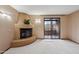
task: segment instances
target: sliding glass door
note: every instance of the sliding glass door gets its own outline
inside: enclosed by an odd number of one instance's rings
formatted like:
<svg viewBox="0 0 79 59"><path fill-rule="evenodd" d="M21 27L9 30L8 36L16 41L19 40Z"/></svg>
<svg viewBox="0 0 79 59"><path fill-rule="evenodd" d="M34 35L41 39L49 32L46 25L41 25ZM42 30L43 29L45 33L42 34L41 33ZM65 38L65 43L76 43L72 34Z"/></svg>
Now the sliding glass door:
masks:
<svg viewBox="0 0 79 59"><path fill-rule="evenodd" d="M60 18L45 18L44 21L44 38L59 39L60 37Z"/></svg>

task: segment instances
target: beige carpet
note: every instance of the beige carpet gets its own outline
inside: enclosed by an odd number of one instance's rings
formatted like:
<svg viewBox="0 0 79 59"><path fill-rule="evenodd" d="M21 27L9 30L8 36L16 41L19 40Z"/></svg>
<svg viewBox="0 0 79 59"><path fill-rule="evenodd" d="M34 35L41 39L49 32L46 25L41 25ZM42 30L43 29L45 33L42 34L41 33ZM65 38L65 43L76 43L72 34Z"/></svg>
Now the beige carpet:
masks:
<svg viewBox="0 0 79 59"><path fill-rule="evenodd" d="M28 45L21 47L16 48L12 48L5 52L4 54L70 54L79 53L79 44L77 44L73 42L67 40L63 40L57 39L58 40L54 39L54 40L49 39L46 39L42 40L38 40L35 42L29 45Z"/></svg>

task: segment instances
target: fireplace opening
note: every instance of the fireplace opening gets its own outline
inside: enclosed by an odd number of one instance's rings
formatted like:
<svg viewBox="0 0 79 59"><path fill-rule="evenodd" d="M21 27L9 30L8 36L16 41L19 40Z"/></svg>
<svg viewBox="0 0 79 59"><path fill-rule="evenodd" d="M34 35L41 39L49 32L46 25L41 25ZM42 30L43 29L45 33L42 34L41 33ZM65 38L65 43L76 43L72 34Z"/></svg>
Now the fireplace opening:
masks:
<svg viewBox="0 0 79 59"><path fill-rule="evenodd" d="M27 38L32 36L32 28L21 28L20 31L20 39L22 39Z"/></svg>

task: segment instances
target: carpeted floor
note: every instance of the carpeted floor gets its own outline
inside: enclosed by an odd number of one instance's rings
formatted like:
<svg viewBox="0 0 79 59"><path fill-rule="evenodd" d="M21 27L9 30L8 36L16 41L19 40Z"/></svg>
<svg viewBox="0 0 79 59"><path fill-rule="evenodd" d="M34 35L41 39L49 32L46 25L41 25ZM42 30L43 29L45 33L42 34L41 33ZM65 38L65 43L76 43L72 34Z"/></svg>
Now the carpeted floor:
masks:
<svg viewBox="0 0 79 59"><path fill-rule="evenodd" d="M56 39L58 40L54 39L54 40L49 39L46 39L42 40L38 40L35 42L29 45L27 45L22 47L14 48L10 48L9 50L4 53L5 54L78 54L79 52L79 44L66 40Z"/></svg>

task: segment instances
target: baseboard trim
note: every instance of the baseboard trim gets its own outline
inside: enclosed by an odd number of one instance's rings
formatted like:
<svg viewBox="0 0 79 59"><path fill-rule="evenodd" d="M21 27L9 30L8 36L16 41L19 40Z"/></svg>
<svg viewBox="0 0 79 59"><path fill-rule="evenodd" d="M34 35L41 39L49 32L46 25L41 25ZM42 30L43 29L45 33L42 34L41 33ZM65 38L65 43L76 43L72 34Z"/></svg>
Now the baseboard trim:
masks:
<svg viewBox="0 0 79 59"><path fill-rule="evenodd" d="M46 39L44 38L35 38L38 39Z"/></svg>
<svg viewBox="0 0 79 59"><path fill-rule="evenodd" d="M53 39L51 38L36 38L39 39ZM60 38L54 38L57 39L62 39Z"/></svg>
<svg viewBox="0 0 79 59"><path fill-rule="evenodd" d="M79 44L79 43L73 40L69 39L71 41L75 43Z"/></svg>
<svg viewBox="0 0 79 59"><path fill-rule="evenodd" d="M9 48L4 51L5 52L0 53L0 54L4 54L6 51L10 49L10 46Z"/></svg>
<svg viewBox="0 0 79 59"><path fill-rule="evenodd" d="M60 38L63 40L70 40L67 38Z"/></svg>

